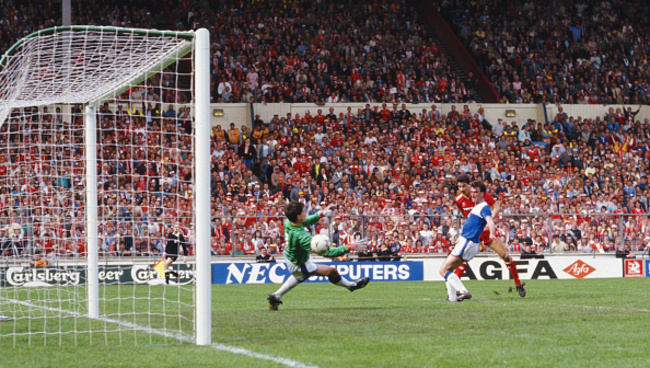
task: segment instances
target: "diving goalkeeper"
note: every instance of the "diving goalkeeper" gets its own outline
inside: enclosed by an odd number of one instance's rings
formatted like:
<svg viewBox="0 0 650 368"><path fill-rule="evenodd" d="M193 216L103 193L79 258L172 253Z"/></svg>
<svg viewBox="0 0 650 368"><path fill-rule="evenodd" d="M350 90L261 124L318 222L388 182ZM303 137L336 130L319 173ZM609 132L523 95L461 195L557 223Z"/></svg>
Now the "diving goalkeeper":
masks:
<svg viewBox="0 0 650 368"><path fill-rule="evenodd" d="M351 291L363 288L370 282L369 277L364 277L354 282L349 281L340 276L336 268L329 266L314 263L311 257L311 244L312 236L303 228L315 223L323 216L332 217L330 206L316 214L306 217L304 210L304 204L299 202L291 202L285 206L286 219L284 225L284 233L286 242L284 254L291 275L277 291L267 297L270 310L278 310L282 296L299 284L312 276L326 276L331 283L346 288ZM331 248L321 256L328 257L335 257L346 253L356 248L359 244L351 244Z"/></svg>

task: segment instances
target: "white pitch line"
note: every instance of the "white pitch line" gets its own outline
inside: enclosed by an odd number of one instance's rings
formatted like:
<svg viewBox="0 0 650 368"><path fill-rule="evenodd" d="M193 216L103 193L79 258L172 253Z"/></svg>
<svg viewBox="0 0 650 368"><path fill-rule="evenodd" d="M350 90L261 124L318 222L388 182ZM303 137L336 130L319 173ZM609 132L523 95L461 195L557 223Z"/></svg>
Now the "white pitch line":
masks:
<svg viewBox="0 0 650 368"><path fill-rule="evenodd" d="M310 365L297 361L286 358L273 356L252 351L247 349L225 345L220 343L214 343L209 346L215 350L227 352L270 361L293 368L319 368L316 366ZM161 331L138 325L133 323L121 321L113 319L100 317L95 319L105 322L117 324L128 328L141 331L190 343L194 343L193 338L176 332ZM33 304L28 302L4 298L0 298L1 300L25 306L54 312L65 313L77 318L90 318L88 315L56 308L52 308Z"/></svg>

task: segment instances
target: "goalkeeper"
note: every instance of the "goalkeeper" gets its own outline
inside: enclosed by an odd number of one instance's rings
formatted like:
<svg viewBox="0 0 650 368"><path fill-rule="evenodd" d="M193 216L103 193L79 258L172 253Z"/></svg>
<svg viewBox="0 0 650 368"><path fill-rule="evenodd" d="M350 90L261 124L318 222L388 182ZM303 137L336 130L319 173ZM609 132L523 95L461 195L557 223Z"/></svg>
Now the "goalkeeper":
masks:
<svg viewBox="0 0 650 368"><path fill-rule="evenodd" d="M329 266L314 263L311 257L311 244L312 236L303 228L315 223L322 217L332 217L332 212L329 206L323 211L307 217L304 211L304 204L299 202L292 202L285 206L286 219L284 225L284 233L286 242L284 254L291 275L277 291L267 297L270 310L278 310L278 306L282 304L281 297L299 284L312 276L326 276L331 283L346 288L351 291L363 288L370 282L369 277L363 277L355 282L351 282L341 277L336 268ZM356 248L363 240L356 244L346 245L331 248L321 256L328 257L335 257L346 253Z"/></svg>

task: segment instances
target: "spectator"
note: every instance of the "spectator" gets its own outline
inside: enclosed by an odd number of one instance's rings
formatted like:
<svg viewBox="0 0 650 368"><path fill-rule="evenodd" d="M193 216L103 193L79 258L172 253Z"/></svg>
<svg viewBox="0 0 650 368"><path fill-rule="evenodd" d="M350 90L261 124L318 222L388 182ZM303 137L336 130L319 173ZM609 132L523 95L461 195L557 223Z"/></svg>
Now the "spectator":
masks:
<svg viewBox="0 0 650 368"><path fill-rule="evenodd" d="M243 162L249 170L253 170L254 160L257 156L257 152L255 146L251 142L251 138L246 138L243 145L239 147L238 151L238 155L242 158Z"/></svg>
<svg viewBox="0 0 650 368"><path fill-rule="evenodd" d="M553 235L553 240L551 244L551 248L554 253L559 253L566 252L568 249L566 242L561 239L560 238L558 234Z"/></svg>
<svg viewBox="0 0 650 368"><path fill-rule="evenodd" d="M357 259L359 262L366 261L375 261L375 257L370 248L370 244L362 247L361 246L357 254Z"/></svg>
<svg viewBox="0 0 650 368"><path fill-rule="evenodd" d="M261 249L260 255L259 253L256 257L256 262L259 263L272 263L276 262L275 258L271 255L269 255L267 249L263 247Z"/></svg>
<svg viewBox="0 0 650 368"><path fill-rule="evenodd" d="M392 246L391 246L386 238L387 242L386 240L380 247L380 249L377 253L377 259L381 261L398 261L401 259L401 255L399 252L395 252L392 250L397 248Z"/></svg>
<svg viewBox="0 0 650 368"><path fill-rule="evenodd" d="M619 258L636 258L635 254L630 252L626 243L624 243L617 249L616 253L616 257Z"/></svg>
<svg viewBox="0 0 650 368"><path fill-rule="evenodd" d="M233 151L239 153L239 146L241 138L241 136L238 128L236 128L234 123L230 123L230 128L227 133L228 138L228 142L229 142Z"/></svg>
<svg viewBox="0 0 650 368"><path fill-rule="evenodd" d="M47 267L49 266L49 262L45 259L44 260L43 255L41 251L37 251L34 253L34 257L30 263L30 267Z"/></svg>

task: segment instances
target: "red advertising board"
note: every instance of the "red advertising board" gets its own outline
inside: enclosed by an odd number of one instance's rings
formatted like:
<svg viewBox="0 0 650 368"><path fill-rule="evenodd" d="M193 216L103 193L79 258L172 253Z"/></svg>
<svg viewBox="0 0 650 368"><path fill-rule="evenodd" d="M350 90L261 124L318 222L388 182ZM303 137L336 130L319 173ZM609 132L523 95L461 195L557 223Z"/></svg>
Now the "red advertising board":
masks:
<svg viewBox="0 0 650 368"><path fill-rule="evenodd" d="M643 268L643 260L637 259L625 259L624 262L624 277L644 277Z"/></svg>

